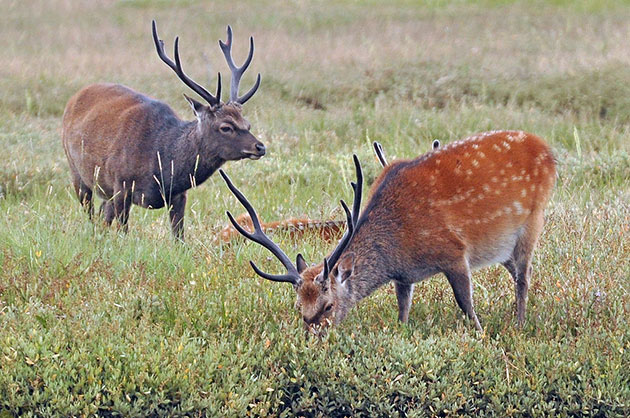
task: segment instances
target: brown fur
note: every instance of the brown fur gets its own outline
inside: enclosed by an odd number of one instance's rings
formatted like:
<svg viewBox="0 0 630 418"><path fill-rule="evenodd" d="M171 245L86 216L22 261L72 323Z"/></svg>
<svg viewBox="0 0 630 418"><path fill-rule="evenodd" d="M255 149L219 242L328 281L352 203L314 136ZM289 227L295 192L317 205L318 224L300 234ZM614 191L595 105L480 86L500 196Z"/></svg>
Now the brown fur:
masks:
<svg viewBox="0 0 630 418"><path fill-rule="evenodd" d="M110 225L115 216L125 228L131 204L153 209L168 206L173 232L178 238L183 239L183 221L187 190L202 183L226 161L247 158L260 158L265 152L264 145L249 132L250 124L242 117L240 105L231 103L209 107L187 97L198 120L190 122L181 120L168 105L120 85L112 84L95 84L82 89L69 100L64 113L62 127L62 140L70 167L73 184L78 198L92 216L92 195L93 191L106 200L101 209L105 211L105 222ZM226 126L232 127L230 132L223 132Z"/></svg>
<svg viewBox="0 0 630 418"><path fill-rule="evenodd" d="M341 321L352 306L386 283L394 281L398 302L400 321L407 321L415 283L441 272L445 274L453 290L457 303L478 329L482 329L473 308L470 272L488 264L502 263L515 280L518 324L522 325L524 321L533 252L544 222L543 211L550 197L556 178L555 160L549 147L538 136L516 131L495 131L477 135L434 150L413 160L395 161L386 167L371 188L368 202L358 220L352 239L327 278L322 277L322 263L302 271L297 293L297 304L308 327L313 326L312 315L326 305L332 304L331 311L317 317L320 325Z"/></svg>

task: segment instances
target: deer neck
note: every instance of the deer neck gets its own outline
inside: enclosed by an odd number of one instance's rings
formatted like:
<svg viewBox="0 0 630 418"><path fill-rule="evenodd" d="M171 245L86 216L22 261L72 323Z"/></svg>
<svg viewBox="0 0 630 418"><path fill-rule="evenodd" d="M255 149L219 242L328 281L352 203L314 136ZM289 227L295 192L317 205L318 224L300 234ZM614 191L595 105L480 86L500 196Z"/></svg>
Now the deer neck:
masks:
<svg viewBox="0 0 630 418"><path fill-rule="evenodd" d="M359 230L349 245L345 252L350 252L355 255L354 268L354 272L353 276L344 282L338 284L337 297L342 307L341 320L349 310L360 301L370 295L379 288L395 278L395 272L390 259L387 255L392 247L385 237L382 241L366 238L369 234L368 228L364 228L363 233Z"/></svg>
<svg viewBox="0 0 630 418"><path fill-rule="evenodd" d="M170 164L173 166L163 167L163 171L167 173L173 173L172 178L172 184L169 180L165 179L165 183L171 183L172 185L173 194L178 194L202 183L222 165L225 161L220 158L216 149L207 138L204 138L198 128L196 121L191 122L186 122L170 150L167 154L170 158L162 159L162 164Z"/></svg>

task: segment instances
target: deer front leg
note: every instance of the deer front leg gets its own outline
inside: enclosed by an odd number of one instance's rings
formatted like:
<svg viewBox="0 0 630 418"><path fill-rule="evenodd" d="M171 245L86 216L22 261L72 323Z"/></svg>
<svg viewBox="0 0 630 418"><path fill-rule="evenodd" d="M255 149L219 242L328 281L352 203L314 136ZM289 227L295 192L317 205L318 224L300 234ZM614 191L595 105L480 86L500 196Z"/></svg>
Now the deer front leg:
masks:
<svg viewBox="0 0 630 418"><path fill-rule="evenodd" d="M110 223L109 218L111 215L111 209L113 209L113 213L124 233L128 232L128 222L129 214L132 202L130 190L127 189L126 182L122 182L121 187L114 191L114 195L111 200L111 203L107 202L105 206L106 216L106 223Z"/></svg>
<svg viewBox="0 0 630 418"><path fill-rule="evenodd" d="M467 262L464 260L456 265L444 272L453 290L455 298L459 306L464 312L474 323L478 331L483 332L483 329L480 324L473 307L472 286L470 275L470 270Z"/></svg>
<svg viewBox="0 0 630 418"><path fill-rule="evenodd" d="M99 216L101 213L104 218L104 222L106 226L110 227L115 217L114 205L112 199L107 200L102 202L99 212Z"/></svg>
<svg viewBox="0 0 630 418"><path fill-rule="evenodd" d="M171 223L173 235L180 241L184 241L184 219L185 207L187 199L186 192L178 194L171 199L169 210L169 215Z"/></svg>
<svg viewBox="0 0 630 418"><path fill-rule="evenodd" d="M398 317L399 321L405 323L408 321L410 308L411 307L413 294L414 286L413 284L405 284L398 282L394 282L396 293L399 313Z"/></svg>

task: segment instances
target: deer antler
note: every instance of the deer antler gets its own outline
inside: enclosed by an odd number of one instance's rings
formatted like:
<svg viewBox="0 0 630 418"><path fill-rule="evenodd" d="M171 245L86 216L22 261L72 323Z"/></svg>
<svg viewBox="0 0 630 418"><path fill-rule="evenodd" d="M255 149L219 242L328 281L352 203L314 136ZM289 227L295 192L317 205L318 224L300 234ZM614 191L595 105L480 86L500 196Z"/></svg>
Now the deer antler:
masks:
<svg viewBox="0 0 630 418"><path fill-rule="evenodd" d="M346 232L335 249L328 258L325 259L324 267L328 266L332 268L336 263L345 249L346 249L355 231L358 221L359 213L361 204L362 194L363 178L361 165L356 153L353 157L356 172L357 182L350 182L354 192L353 210L351 214L346 204L342 199L340 202L346 214L348 227ZM326 278L328 274L325 274L321 277Z"/></svg>
<svg viewBox="0 0 630 418"><path fill-rule="evenodd" d="M218 80L216 97L214 96L203 87L187 76L182 69L178 47L178 37L175 38L174 45L174 50L175 62L172 61L166 54L164 50L164 42L158 36L155 20L152 20L152 30L153 38L157 51L157 53L161 60L169 66L185 84L207 101L210 105L214 106L220 104L221 88L221 74L218 72Z"/></svg>
<svg viewBox="0 0 630 418"><path fill-rule="evenodd" d="M373 144L374 149L377 156L383 168L387 166L388 164L384 154L384 151L382 146L379 142L375 141Z"/></svg>
<svg viewBox="0 0 630 418"><path fill-rule="evenodd" d="M259 87L261 80L261 76L259 72L255 85L244 95L238 98L238 91L241 77L250 64L253 57L254 47L254 40L252 36L250 36L250 46L248 56L241 67L237 67L234 62L231 54L232 40L232 30L231 26L227 26L227 42L219 41L219 43L232 74L230 89L230 102L234 102L242 105L243 104L252 97Z"/></svg>
<svg viewBox="0 0 630 418"><path fill-rule="evenodd" d="M353 160L355 165L355 169L357 178L357 182L350 182L354 192L354 198L352 214L353 226L356 226L358 219L359 215L362 196L363 177L362 173L362 169L360 163L356 154L353 154Z"/></svg>
<svg viewBox="0 0 630 418"><path fill-rule="evenodd" d="M264 233L260 224L258 216L253 207L238 188L234 186L230 179L224 171L220 169L219 172L222 177L231 191L248 212L252 221L254 229L253 233L248 232L240 225L236 221L229 211L226 212L229 219L237 231L247 238L261 245L266 248L283 264L287 271L287 274L281 275L274 275L263 272L250 259L250 263L256 274L268 280L279 282L288 282L297 286L302 280L296 267L285 253Z"/></svg>

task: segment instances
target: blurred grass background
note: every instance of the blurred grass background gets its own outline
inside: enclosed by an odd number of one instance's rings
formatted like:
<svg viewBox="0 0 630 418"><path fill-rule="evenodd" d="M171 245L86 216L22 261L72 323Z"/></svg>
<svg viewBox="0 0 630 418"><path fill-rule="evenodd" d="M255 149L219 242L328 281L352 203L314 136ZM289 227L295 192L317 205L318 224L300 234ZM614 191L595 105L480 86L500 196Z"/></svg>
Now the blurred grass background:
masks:
<svg viewBox="0 0 630 418"><path fill-rule="evenodd" d="M0 67L0 291L0 415L371 416L482 415L493 416L627 416L630 406L630 262L630 2L610 0L578 1L439 0L427 1L184 1L140 0L112 1L1 1L0 31L5 59ZM228 73L217 43L230 23L235 31L235 61L245 58L248 35L255 35L256 54L242 85L246 90L260 71L264 79L260 90L243 109L256 134L268 147L268 155L258 161L229 162L224 167L267 221L305 214L315 219L342 218L337 201L350 196L351 153L360 155L369 185L380 171L371 149L371 141L381 141L390 159L413 157L429 150L434 138L446 143L477 132L494 129L521 129L538 134L552 144L559 161L559 178L534 264L527 325L521 332L515 328L513 286L506 271L494 266L474 274L476 308L487 334L481 338L462 319L445 278L437 276L417 286L409 325L397 324L395 295L389 285L368 298L322 341L304 338L290 287L263 281L254 275L246 260L259 260L269 271L280 268L260 246L241 242L223 248L213 238L226 222L225 209L240 214L241 208L217 175L190 193L186 217L187 245L176 245L170 236L166 212L132 209L128 235L89 224L73 194L60 138L60 119L69 96L92 82L119 82L169 103L183 117L193 119L182 93L191 93L156 56L149 30L153 17L169 52L175 35L179 35L183 66L192 77L214 89L216 72ZM275 238L291 256L302 250L308 261L317 261L331 249L311 237L296 241L278 234Z"/></svg>

